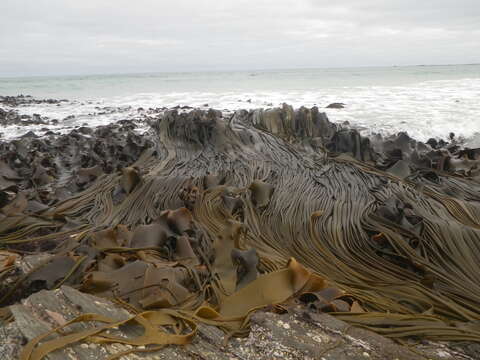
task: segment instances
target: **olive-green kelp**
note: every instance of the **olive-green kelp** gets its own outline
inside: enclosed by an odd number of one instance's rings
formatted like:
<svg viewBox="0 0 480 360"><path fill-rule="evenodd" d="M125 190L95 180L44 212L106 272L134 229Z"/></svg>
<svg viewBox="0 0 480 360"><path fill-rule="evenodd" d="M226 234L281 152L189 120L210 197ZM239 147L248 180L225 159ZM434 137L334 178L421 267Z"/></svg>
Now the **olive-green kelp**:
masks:
<svg viewBox="0 0 480 360"><path fill-rule="evenodd" d="M256 309L279 304L296 297L313 311L334 311L335 315L356 326L366 327L392 338L416 337L434 340L480 341L480 185L478 181L478 151L451 149L451 153L400 136L393 141L368 140L354 130L339 129L315 108L294 110L285 104L281 109L240 111L225 119L218 111L167 112L153 125L157 135L155 147L145 151L134 164L110 175L102 175L86 190L39 213L25 214L26 200L20 195L2 208L5 217L0 221L1 245L11 250L22 244L55 241L59 244L54 257L19 279L0 299L5 304L33 289L52 288L67 284L120 302L133 313L128 322L145 328L144 336L133 339L120 339L105 332L122 324L95 314L86 314L72 322L95 321L102 324L78 334L57 328L58 338L35 338L24 350L22 359L39 359L49 352L77 341L117 342L158 347L189 342L199 321L217 325L229 335L242 335L248 332L248 315Z"/></svg>

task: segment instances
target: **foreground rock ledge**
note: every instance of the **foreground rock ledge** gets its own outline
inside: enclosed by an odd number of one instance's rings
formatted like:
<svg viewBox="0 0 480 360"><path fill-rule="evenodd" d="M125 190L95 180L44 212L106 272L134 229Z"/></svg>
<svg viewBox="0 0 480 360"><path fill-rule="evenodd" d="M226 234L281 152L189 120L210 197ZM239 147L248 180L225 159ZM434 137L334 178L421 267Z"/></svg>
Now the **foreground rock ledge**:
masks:
<svg viewBox="0 0 480 360"><path fill-rule="evenodd" d="M279 314L268 312L257 312L252 319L252 330L248 338L232 338L225 347L223 333L215 327L199 324L199 332L192 343L184 347L178 346L170 346L158 352L130 354L121 358L126 359L148 358L153 359L242 359L399 359L474 359L469 356L437 343L426 343L410 348L398 345L391 340L369 331L350 327L346 323L326 314L313 314L305 312L303 308L295 308L288 314ZM0 355L2 359L13 359L18 358L22 345L33 338L46 332L83 313L95 313L121 320L131 316L127 311L104 299L85 294L67 286L63 286L59 289L51 291L41 291L32 295L21 303L10 307L14 321L6 325L0 333ZM129 345L118 344L104 345L78 343L77 345L53 352L44 358L49 360L74 359L103 359L113 354L127 350ZM126 327L119 330L125 336L138 335L133 328ZM86 328L86 325L74 324L70 329L78 330Z"/></svg>

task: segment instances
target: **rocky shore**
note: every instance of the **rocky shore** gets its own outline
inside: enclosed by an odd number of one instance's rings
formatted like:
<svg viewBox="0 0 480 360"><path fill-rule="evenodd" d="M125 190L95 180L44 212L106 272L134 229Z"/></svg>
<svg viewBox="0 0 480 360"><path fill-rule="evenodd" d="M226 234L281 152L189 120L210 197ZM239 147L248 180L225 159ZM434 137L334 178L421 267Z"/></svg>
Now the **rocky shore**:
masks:
<svg viewBox="0 0 480 360"><path fill-rule="evenodd" d="M449 141L431 139L424 143L403 134L363 137L357 129L333 123L317 107L294 109L286 104L279 108L248 110L225 113L212 109L137 109L141 116L98 127L80 126L67 133L42 131L42 137L34 133L0 143L0 312L4 331L0 336L0 354L13 358L103 358L124 353L125 358L139 358L318 359L476 359L480 351L480 281L480 149L465 148L451 133ZM0 126L25 123L49 126L54 121L41 115L19 115L16 107L29 102L59 104L65 100L44 100L22 97L0 97ZM59 325L63 330L48 334Z"/></svg>

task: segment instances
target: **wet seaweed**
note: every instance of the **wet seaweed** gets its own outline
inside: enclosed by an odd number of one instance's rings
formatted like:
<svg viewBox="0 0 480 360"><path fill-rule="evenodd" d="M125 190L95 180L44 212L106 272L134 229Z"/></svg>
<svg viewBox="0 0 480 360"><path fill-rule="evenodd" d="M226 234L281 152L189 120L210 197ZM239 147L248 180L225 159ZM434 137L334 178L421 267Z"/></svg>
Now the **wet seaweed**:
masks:
<svg viewBox="0 0 480 360"><path fill-rule="evenodd" d="M167 112L155 122L155 144L133 163L109 174L82 170L81 177L97 174L85 180L86 189L35 214L24 212L29 203L20 192L2 207L4 217L0 222L0 244L12 253L19 244L34 244L54 240L57 246L51 259L19 280L2 295L1 302L5 305L23 289L52 289L64 284L121 302L133 315L128 321L144 326L146 334L134 339L119 339L107 335L106 331L122 324L95 314L85 314L72 322L98 321L104 325L44 342L44 337L34 339L24 350L23 359L39 359L49 352L77 341L121 342L139 346L150 345L185 344L191 340L199 322L216 325L230 335L242 336L248 333L248 319L252 311L298 297L312 311L328 311L355 326L365 327L392 338L418 337L431 340L480 341L479 310L480 186L477 173L478 151L433 150L402 135L395 139L396 144L373 142L351 129L340 129L315 108L294 110L286 105L278 109L237 112L227 119L218 111Z"/></svg>

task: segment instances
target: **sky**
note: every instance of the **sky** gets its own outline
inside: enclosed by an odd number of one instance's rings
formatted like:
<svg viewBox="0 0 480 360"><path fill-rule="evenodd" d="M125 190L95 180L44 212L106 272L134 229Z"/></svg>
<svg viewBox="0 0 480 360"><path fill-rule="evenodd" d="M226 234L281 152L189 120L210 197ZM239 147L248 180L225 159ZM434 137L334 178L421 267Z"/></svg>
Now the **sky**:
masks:
<svg viewBox="0 0 480 360"><path fill-rule="evenodd" d="M480 62L480 0L249 0L0 0L0 76L14 76L188 71L237 70L407 65L424 64L459 64Z"/></svg>

